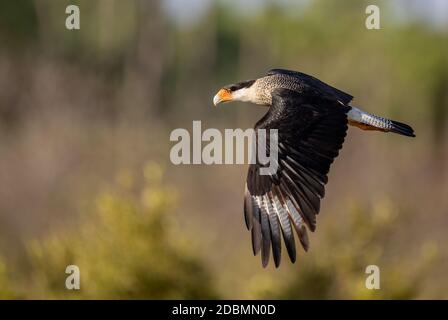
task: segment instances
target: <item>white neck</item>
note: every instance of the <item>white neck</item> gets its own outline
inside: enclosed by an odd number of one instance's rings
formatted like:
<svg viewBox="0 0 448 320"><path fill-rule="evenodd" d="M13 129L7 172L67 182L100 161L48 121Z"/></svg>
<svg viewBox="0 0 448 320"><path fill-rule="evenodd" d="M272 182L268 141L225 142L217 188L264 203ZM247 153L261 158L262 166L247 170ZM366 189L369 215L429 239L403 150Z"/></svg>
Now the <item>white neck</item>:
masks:
<svg viewBox="0 0 448 320"><path fill-rule="evenodd" d="M232 100L236 101L249 102L255 102L255 93L253 89L253 86L252 86L248 88L242 88L232 93Z"/></svg>

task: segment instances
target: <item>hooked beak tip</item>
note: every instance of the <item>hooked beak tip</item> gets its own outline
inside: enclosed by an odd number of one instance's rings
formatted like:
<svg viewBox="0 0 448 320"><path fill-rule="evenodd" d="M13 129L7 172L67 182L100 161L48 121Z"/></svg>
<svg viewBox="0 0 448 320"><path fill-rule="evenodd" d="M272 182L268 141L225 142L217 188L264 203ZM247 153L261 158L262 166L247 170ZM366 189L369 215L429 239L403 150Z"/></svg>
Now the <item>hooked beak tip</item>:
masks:
<svg viewBox="0 0 448 320"><path fill-rule="evenodd" d="M220 99L219 94L216 94L213 99L213 103L215 107L216 106L221 102L221 97Z"/></svg>

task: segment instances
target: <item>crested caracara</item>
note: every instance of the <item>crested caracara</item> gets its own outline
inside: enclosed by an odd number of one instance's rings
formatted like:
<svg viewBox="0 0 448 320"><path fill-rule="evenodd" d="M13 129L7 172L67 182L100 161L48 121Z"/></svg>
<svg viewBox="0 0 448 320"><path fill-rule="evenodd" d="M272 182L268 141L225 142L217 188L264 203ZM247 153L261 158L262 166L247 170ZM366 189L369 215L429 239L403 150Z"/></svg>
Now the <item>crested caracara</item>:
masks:
<svg viewBox="0 0 448 320"><path fill-rule="evenodd" d="M275 265L279 267L281 255L281 237L283 237L288 254L293 263L297 257L293 230L294 228L304 251L308 250L309 244L307 229L314 231L316 227L316 217L320 209L320 202L325 193L324 187L327 182L327 175L331 165L341 149L349 124L363 129L397 133L406 136L415 137L413 129L405 124L370 114L350 105L352 96L304 73L279 69L273 69L259 79L245 81L223 87L213 98L214 105L232 101L244 101L269 107L268 112L255 124L255 129L278 129L278 168L275 173L268 175L259 174L263 166L259 160L249 166L244 197L244 215L247 228L251 231L253 252L256 256L261 251L262 266L268 265L271 246Z"/></svg>

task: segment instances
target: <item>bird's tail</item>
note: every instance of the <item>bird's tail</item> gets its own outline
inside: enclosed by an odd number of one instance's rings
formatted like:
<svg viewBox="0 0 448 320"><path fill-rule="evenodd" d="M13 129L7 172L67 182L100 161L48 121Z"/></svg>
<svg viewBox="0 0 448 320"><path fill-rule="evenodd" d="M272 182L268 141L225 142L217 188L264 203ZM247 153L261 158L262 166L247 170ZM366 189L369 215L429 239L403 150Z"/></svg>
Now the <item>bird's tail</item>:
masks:
<svg viewBox="0 0 448 320"><path fill-rule="evenodd" d="M415 137L414 130L409 125L396 121L370 114L359 109L353 106L347 115L350 126L351 125L356 126L364 130L373 130L387 132L391 132L411 137Z"/></svg>

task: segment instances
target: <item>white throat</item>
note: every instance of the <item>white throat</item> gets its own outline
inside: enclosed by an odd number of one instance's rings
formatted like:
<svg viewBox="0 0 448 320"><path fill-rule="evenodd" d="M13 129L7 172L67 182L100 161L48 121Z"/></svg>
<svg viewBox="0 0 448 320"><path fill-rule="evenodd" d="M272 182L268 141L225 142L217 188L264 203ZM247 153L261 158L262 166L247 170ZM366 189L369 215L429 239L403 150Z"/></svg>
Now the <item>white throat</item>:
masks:
<svg viewBox="0 0 448 320"><path fill-rule="evenodd" d="M247 102L251 102L255 103L255 90L253 90L253 86L252 86L248 88L242 88L233 92L232 93L232 100L237 101Z"/></svg>

